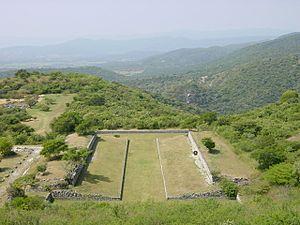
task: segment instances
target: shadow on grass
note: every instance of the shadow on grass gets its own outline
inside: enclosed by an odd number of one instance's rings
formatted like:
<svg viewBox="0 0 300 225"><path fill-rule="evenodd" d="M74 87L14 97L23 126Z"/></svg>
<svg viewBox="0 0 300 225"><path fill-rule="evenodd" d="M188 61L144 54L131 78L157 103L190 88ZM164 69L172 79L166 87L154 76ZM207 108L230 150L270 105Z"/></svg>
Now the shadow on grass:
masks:
<svg viewBox="0 0 300 225"><path fill-rule="evenodd" d="M220 150L216 149L212 149L208 152L211 154L219 154L220 152Z"/></svg>
<svg viewBox="0 0 300 225"><path fill-rule="evenodd" d="M100 175L92 174L87 171L85 175L84 181L88 182L89 183L96 184L100 182L107 182L109 183L113 181L110 178L103 175Z"/></svg>
<svg viewBox="0 0 300 225"><path fill-rule="evenodd" d="M6 167L1 167L0 170L0 172L4 172L10 170L12 168Z"/></svg>

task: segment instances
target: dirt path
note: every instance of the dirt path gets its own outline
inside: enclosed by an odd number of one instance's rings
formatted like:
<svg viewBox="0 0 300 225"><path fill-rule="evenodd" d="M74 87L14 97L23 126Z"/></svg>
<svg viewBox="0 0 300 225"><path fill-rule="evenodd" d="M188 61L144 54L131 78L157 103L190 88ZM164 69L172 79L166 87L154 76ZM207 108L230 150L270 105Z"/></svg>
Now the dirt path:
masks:
<svg viewBox="0 0 300 225"><path fill-rule="evenodd" d="M23 162L23 163L18 166L13 173L11 173L9 177L4 182L0 184L0 205L4 203L6 199L6 190L8 186L18 178L21 176L25 175L29 169L32 163L37 160L40 156L40 152L42 148L43 147L37 146L32 146L32 148L30 147L27 148L29 149L33 149L30 153L29 151L28 157Z"/></svg>

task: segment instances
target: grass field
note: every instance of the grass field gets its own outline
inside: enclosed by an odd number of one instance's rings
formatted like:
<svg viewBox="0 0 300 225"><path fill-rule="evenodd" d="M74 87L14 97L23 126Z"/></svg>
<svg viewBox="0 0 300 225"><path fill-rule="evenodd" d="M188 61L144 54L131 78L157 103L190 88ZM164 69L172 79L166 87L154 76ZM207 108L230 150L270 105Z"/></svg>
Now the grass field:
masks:
<svg viewBox="0 0 300 225"><path fill-rule="evenodd" d="M44 134L51 131L50 124L54 118L58 117L61 114L65 111L66 107L66 103L68 103L72 101L74 95L56 94L53 94L49 95L44 96L46 97L54 100L55 102L54 104L50 106L50 111L46 112L39 109L27 109L28 113L33 117L37 119L23 123L30 126L34 129L35 129L36 133L40 134Z"/></svg>
<svg viewBox="0 0 300 225"><path fill-rule="evenodd" d="M126 136L130 141L125 182L124 196L124 200L135 201L141 200L142 201L151 199L152 200L165 200L165 195L162 177L156 147L156 140L157 134L130 134Z"/></svg>
<svg viewBox="0 0 300 225"><path fill-rule="evenodd" d="M245 177L249 178L258 171L255 170L256 164L254 160L244 155L238 155L234 152L234 148L227 142L221 137L211 131L204 131L202 132L197 132L193 133L195 140L198 144L209 166L212 171L219 171L222 175L236 177ZM205 137L211 137L214 142L216 143L216 147L214 153L208 153L208 151L205 147L200 141Z"/></svg>
<svg viewBox="0 0 300 225"><path fill-rule="evenodd" d="M82 193L95 193L100 194L105 196L116 197L120 196L121 181L123 169L123 165L126 142L127 139L123 137L118 138L108 135L101 135L101 139L98 143L93 157L91 162L88 167L87 172L80 186L75 187L75 191L76 190Z"/></svg>
<svg viewBox="0 0 300 225"><path fill-rule="evenodd" d="M167 191L169 196L176 196L189 193L196 192L204 192L208 191L213 188L207 184L203 176L200 171L197 167L192 156L191 148L185 135L175 135L177 136L159 138L160 149L163 167L165 175L166 181Z"/></svg>
<svg viewBox="0 0 300 225"><path fill-rule="evenodd" d="M161 201L166 199L163 181L157 149L156 140L159 137L163 168L165 174L167 186L167 191L169 196L175 196L195 192L205 192L211 190L212 186L208 186L203 176L195 164L191 154L191 150L186 135L180 134L120 134L118 138L111 134L101 135L101 139L98 143L94 156L87 170L87 173L80 185L74 188L79 192L84 193L97 193L107 196L116 197L120 195L121 179L123 168L123 162L125 150L125 144L127 139L130 141L128 155L123 196L123 201L143 201L148 200Z"/></svg>

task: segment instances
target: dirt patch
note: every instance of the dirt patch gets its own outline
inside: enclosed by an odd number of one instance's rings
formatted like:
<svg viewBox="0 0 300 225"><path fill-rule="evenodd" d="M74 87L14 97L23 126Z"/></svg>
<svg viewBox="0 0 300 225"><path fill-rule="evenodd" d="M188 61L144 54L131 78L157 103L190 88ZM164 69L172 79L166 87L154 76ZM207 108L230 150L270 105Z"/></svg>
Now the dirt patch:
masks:
<svg viewBox="0 0 300 225"><path fill-rule="evenodd" d="M69 147L86 148L89 142L90 138L90 136L80 136L76 133L75 133L68 135L65 140L66 142L69 146Z"/></svg>

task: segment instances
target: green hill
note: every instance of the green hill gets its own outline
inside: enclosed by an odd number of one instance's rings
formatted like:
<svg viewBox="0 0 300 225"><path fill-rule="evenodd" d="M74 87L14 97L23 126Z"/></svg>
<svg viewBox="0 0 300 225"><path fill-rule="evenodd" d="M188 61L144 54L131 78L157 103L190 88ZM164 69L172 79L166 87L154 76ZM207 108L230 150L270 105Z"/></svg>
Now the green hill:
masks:
<svg viewBox="0 0 300 225"><path fill-rule="evenodd" d="M56 72L45 74L38 72L29 72L21 70L13 77L5 78L0 80L0 98L5 101L7 99L23 99L24 103L38 108L34 110L47 110L52 107L48 107L43 103L36 103L37 99L37 95L42 95L57 94L73 94L75 99L67 104L66 111L59 116L55 121L52 121L52 129L57 132L64 134L76 131L81 134L88 134L100 129L112 129L123 128L128 129L132 128L145 129L176 128L174 127L192 128L203 122L200 116L185 112L174 107L169 104L162 98L159 99L141 90L127 87L118 83L105 81L98 77L89 75L73 74L74 73L67 74ZM16 141L20 144L34 142L33 138L32 129L19 123L29 118L25 110L14 106L10 109L0 106L0 114L3 124L0 135L11 137L15 142L19 135L23 136L21 141ZM13 129L9 126L13 124L20 129Z"/></svg>
<svg viewBox="0 0 300 225"><path fill-rule="evenodd" d="M162 93L164 95L181 101L185 101L204 108L222 113L240 112L272 102L277 99L284 90L291 89L300 90L300 63L299 59L300 49L300 33L294 33L269 41L253 45L237 50L218 60L204 65L199 70L180 75L170 76L151 77L147 79L130 79L125 82L127 84L140 87L149 91Z"/></svg>

